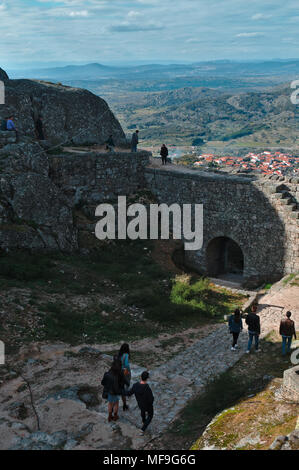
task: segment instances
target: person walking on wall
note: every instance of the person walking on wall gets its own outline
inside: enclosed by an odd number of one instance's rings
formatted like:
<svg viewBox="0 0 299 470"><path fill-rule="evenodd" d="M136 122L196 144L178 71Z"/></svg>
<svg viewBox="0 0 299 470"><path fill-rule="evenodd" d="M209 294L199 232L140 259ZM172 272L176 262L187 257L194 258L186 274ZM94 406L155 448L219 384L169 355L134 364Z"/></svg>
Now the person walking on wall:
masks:
<svg viewBox="0 0 299 470"><path fill-rule="evenodd" d="M166 165L167 164L167 160L168 154L169 154L168 149L164 143L161 148L160 154L162 159L162 165Z"/></svg>
<svg viewBox="0 0 299 470"><path fill-rule="evenodd" d="M135 153L137 152L137 148L139 141L139 130L137 130L133 133L131 143L131 150L134 154Z"/></svg>
<svg viewBox="0 0 299 470"><path fill-rule="evenodd" d="M257 314L257 306L253 304L251 311L247 316L245 321L248 326L248 330L249 338L248 345L246 353L250 353L251 348L253 340L254 338L255 342L255 350L256 352L260 352L259 345L259 336L261 331L260 326L260 318Z"/></svg>
<svg viewBox="0 0 299 470"><path fill-rule="evenodd" d="M130 356L130 351L129 344L125 343L121 346L121 347L118 354L119 359L121 362L121 366L123 373L126 378L127 386L128 388L130 385L131 377ZM124 393L122 396L123 406L123 410L125 411L129 409L128 404L127 406L126 397Z"/></svg>
<svg viewBox="0 0 299 470"><path fill-rule="evenodd" d="M290 311L287 311L286 314L285 318L281 320L279 332L282 337L282 353L283 357L286 353L290 353L293 335L296 340L296 333L295 324L293 320L291 320L291 315L292 315Z"/></svg>
<svg viewBox="0 0 299 470"><path fill-rule="evenodd" d="M141 431L142 436L153 419L154 414L154 410L153 405L154 401L154 397L151 389L147 382L149 378L149 374L146 370L141 374L141 378L140 382L135 383L131 389L125 393L129 396L134 394L141 412L141 416L143 424Z"/></svg>
<svg viewBox="0 0 299 470"><path fill-rule="evenodd" d="M108 422L115 421L119 419L118 413L119 409L119 403L120 397L124 392L124 388L128 383L126 378L123 373L120 360L116 357L109 371L105 373L101 383L104 388L103 394L103 398L108 400Z"/></svg>
<svg viewBox="0 0 299 470"><path fill-rule="evenodd" d="M238 348L237 344L240 332L243 330L243 326L242 322L241 313L239 309L234 310L234 314L229 317L229 330L232 335L233 339L231 350L234 351Z"/></svg>

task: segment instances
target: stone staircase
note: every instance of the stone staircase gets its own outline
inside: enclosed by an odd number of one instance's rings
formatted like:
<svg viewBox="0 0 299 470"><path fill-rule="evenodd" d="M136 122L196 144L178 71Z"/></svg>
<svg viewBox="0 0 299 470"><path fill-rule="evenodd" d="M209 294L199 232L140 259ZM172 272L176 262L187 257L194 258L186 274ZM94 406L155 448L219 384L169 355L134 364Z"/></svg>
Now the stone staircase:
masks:
<svg viewBox="0 0 299 470"><path fill-rule="evenodd" d="M271 175L271 176L260 180L259 184L263 186L264 191L268 194L269 199L271 203L276 210L284 225L285 233L284 237L285 253L285 265L286 267L285 274L293 273L298 271L299 259L299 177L280 177Z"/></svg>

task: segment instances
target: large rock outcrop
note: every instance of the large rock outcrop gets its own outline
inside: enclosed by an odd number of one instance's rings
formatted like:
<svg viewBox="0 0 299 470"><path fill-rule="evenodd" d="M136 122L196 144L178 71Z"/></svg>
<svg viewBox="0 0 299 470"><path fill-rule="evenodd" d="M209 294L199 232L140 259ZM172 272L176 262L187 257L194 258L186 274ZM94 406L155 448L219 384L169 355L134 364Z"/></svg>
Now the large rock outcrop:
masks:
<svg viewBox="0 0 299 470"><path fill-rule="evenodd" d="M0 69L0 81L7 81L9 78L6 72L1 68Z"/></svg>
<svg viewBox="0 0 299 470"><path fill-rule="evenodd" d="M125 135L119 123L104 100L88 91L56 84L30 80L9 80L5 72L0 69L0 77L6 80L5 87L5 105L0 106L0 121L9 115L13 115L17 126L20 132L20 137L24 136L35 138L35 123L38 116L42 116L45 138L52 142L64 144L68 142L79 145L83 144L104 143L111 133L116 143L125 143Z"/></svg>
<svg viewBox="0 0 299 470"><path fill-rule="evenodd" d="M0 164L1 168L0 179L0 246L2 250L17 249L74 251L77 247L77 231L73 222L72 209L61 191L48 176L49 168L48 157L38 143L25 143L8 145L0 151Z"/></svg>
<svg viewBox="0 0 299 470"><path fill-rule="evenodd" d="M105 101L87 91L53 84L27 80L10 80L5 72L0 68L0 79L5 82L5 105L0 105L0 122L8 116L13 115L19 134L17 141L15 132L0 132L0 250L14 250L18 249L62 251L70 252L78 249L78 239L76 225L73 219L73 207L64 194L63 189L57 186L51 177L51 171L49 163L49 156L44 149L55 144L81 144L104 143L111 133L117 144L125 143L124 132ZM36 141L35 130L37 116L42 116L46 141L42 145Z"/></svg>

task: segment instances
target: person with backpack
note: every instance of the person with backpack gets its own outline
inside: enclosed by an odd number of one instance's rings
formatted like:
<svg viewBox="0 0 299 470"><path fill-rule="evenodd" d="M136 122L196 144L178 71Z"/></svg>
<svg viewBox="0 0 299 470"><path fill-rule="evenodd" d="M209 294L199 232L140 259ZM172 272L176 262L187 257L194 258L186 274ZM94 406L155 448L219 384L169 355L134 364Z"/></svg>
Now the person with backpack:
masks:
<svg viewBox="0 0 299 470"><path fill-rule="evenodd" d="M104 388L102 397L108 400L108 422L115 421L119 419L118 413L119 409L119 403L120 397L123 393L125 385L129 385L128 384L127 380L123 373L120 360L117 358L115 358L111 367L109 371L105 373L101 383Z"/></svg>
<svg viewBox="0 0 299 470"><path fill-rule="evenodd" d="M162 165L166 165L167 164L167 160L168 154L169 154L168 149L164 143L161 148L160 154L162 159Z"/></svg>
<svg viewBox="0 0 299 470"><path fill-rule="evenodd" d="M137 130L133 133L131 141L131 151L132 153L136 153L137 151L137 147L139 142L139 138L138 133L139 135L139 130Z"/></svg>
<svg viewBox="0 0 299 470"><path fill-rule="evenodd" d="M7 118L6 118L2 120L1 123L0 130L5 132L6 130L7 132Z"/></svg>
<svg viewBox="0 0 299 470"><path fill-rule="evenodd" d="M282 321L281 319L279 332L282 337L282 354L284 357L286 353L290 353L293 335L296 340L296 332L295 325L294 321L290 318L292 314L291 314L290 310L286 312L286 316ZM286 351L286 347L287 347L287 351Z"/></svg>
<svg viewBox="0 0 299 470"><path fill-rule="evenodd" d="M229 330L233 337L233 340L231 350L234 351L236 350L238 346L237 347L238 338L240 333L243 329L242 319L241 317L241 313L239 309L234 310L234 314L229 317Z"/></svg>
<svg viewBox="0 0 299 470"><path fill-rule="evenodd" d="M154 397L150 386L146 383L149 378L149 374L146 370L141 374L141 378L140 382L135 383L131 389L125 393L129 396L134 394L139 407L141 411L141 416L143 424L141 431L142 436L153 419L154 413L154 407L153 409Z"/></svg>
<svg viewBox="0 0 299 470"><path fill-rule="evenodd" d="M245 321L248 326L248 329L249 339L246 353L249 354L250 352L253 341L253 338L255 341L255 350L256 352L260 352L259 345L259 336L261 331L260 324L260 317L256 314L257 309L257 305L253 305L251 311L247 316Z"/></svg>
<svg viewBox="0 0 299 470"><path fill-rule="evenodd" d="M119 351L118 356L121 362L122 371L125 376L127 381L128 387L130 386L131 377L130 356L130 351L129 344L125 343L121 346L121 347ZM126 398L125 394L122 395L123 407L123 411L125 411L129 409L128 404L127 406Z"/></svg>

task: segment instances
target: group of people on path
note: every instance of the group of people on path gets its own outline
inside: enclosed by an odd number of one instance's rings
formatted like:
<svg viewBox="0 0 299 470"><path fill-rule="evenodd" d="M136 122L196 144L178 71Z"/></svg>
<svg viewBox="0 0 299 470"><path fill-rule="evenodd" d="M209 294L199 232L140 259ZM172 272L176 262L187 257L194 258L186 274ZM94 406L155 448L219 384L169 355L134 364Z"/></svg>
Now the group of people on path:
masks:
<svg viewBox="0 0 299 470"><path fill-rule="evenodd" d="M105 373L101 383L104 388L102 397L108 401L108 422L114 421L115 422L120 418L118 417L120 396L122 398L123 406L123 411L128 411L129 407L127 403L127 397L134 395L141 413L142 422L141 435L143 435L153 418L154 412L153 405L154 401L154 397L151 389L147 382L149 378L149 374L148 371L144 371L141 375L140 381L135 383L131 389L130 386L131 378L130 355L130 349L128 344L124 343L121 347L118 354L114 356L112 365L109 371Z"/></svg>
<svg viewBox="0 0 299 470"><path fill-rule="evenodd" d="M260 352L259 343L259 338L261 331L260 318L257 312L257 304L252 304L251 311L245 318L245 322L248 326L248 334L249 336L246 353L249 354L251 350L253 342L254 340L255 350L256 352ZM282 337L282 352L283 356L291 352L292 337L296 338L296 332L294 320L291 320L291 312L287 310L285 318L281 320L280 324L279 333ZM229 323L229 331L232 335L233 338L231 350L234 351L238 348L237 342L240 334L243 329L242 315L240 310L236 309L234 313L229 318L228 325Z"/></svg>
<svg viewBox="0 0 299 470"><path fill-rule="evenodd" d="M132 134L131 143L131 151L132 153L136 153L138 148L139 140L139 131L138 129ZM168 148L167 148L165 144L163 144L160 151L160 155L162 160L162 165L166 165L167 163L167 158L169 154ZM112 135L111 134L105 143L106 145L106 150L113 153L115 150L115 145L114 140Z"/></svg>

